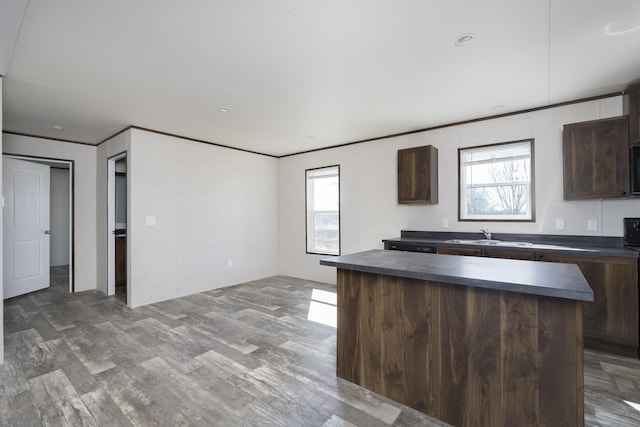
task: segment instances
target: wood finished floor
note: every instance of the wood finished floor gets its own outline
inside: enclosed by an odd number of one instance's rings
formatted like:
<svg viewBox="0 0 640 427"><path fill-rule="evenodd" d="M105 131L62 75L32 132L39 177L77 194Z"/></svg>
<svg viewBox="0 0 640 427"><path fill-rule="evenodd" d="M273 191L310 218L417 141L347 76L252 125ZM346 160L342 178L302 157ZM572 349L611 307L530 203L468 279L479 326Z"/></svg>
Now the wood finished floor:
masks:
<svg viewBox="0 0 640 427"><path fill-rule="evenodd" d="M69 294L64 284L68 273L65 268L53 268L53 287L5 301L5 363L0 368L0 425L27 426L49 425L258 426L441 426L445 424L335 377L335 328L307 320L312 289L335 291L335 286L279 276L163 302L131 310L115 297L107 297L96 291ZM640 361L585 351L585 374L586 426L640 426ZM638 404L636 410L624 401Z"/></svg>

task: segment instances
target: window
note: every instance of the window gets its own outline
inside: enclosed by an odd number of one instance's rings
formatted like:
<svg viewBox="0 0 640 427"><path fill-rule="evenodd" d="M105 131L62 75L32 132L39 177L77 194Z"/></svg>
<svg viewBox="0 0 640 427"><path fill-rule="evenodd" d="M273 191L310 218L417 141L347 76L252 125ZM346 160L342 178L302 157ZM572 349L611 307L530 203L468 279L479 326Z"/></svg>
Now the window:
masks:
<svg viewBox="0 0 640 427"><path fill-rule="evenodd" d="M339 178L339 165L306 170L306 228L307 253L334 255L340 255L340 220L339 209L340 201Z"/></svg>
<svg viewBox="0 0 640 427"><path fill-rule="evenodd" d="M528 221L534 220L533 139L459 149L459 220Z"/></svg>

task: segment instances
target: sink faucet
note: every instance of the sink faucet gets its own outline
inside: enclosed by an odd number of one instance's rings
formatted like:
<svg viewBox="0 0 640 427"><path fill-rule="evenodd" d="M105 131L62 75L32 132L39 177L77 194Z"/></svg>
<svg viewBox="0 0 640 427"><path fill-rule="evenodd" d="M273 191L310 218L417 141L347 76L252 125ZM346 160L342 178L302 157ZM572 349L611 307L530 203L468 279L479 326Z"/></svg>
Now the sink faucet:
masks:
<svg viewBox="0 0 640 427"><path fill-rule="evenodd" d="M487 240L491 240L492 239L492 235L489 231L488 229L481 229L481 230L485 236L485 237Z"/></svg>

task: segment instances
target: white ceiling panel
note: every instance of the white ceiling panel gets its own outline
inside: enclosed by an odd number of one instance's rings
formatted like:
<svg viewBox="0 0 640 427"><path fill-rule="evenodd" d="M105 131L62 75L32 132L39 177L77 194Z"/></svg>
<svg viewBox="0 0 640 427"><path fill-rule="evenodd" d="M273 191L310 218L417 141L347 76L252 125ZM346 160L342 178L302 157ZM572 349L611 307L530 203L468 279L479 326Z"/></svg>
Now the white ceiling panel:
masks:
<svg viewBox="0 0 640 427"><path fill-rule="evenodd" d="M12 57L21 26L24 13L29 0L3 0L0 4L0 75L6 75Z"/></svg>
<svg viewBox="0 0 640 427"><path fill-rule="evenodd" d="M20 30L4 81L4 130L96 144L128 126L139 126L276 156L460 121L620 91L632 80L640 78L640 21L639 2L635 0L524 0L456 1L434 0L356 0L352 1L254 0L221 1L115 0L106 2L79 0L30 0L23 19L19 15L10 21ZM454 46L455 37L468 32L476 34L475 42L463 47ZM65 126L57 131L53 124ZM231 109L221 114L220 107Z"/></svg>
<svg viewBox="0 0 640 427"><path fill-rule="evenodd" d="M563 101L567 98L581 98L598 95L604 92L619 90L632 80L640 79L640 0L618 0L611 2L596 0L566 0L552 2L551 17L552 41L550 49L550 74L551 102Z"/></svg>

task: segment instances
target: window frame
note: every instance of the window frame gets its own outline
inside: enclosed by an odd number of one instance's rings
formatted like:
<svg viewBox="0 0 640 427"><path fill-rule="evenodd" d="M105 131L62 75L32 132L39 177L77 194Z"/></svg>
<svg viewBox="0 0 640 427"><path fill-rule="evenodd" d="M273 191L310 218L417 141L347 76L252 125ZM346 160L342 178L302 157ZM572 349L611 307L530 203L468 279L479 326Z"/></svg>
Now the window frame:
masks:
<svg viewBox="0 0 640 427"><path fill-rule="evenodd" d="M524 139L483 145L458 148L458 222L535 222L535 138ZM529 197L530 211L526 217L506 218L502 215L498 214L469 215L463 216L463 195L466 197L468 187L463 179L463 168L462 157L464 152L476 149L483 149L519 143L529 143L529 160L530 164L529 181Z"/></svg>
<svg viewBox="0 0 640 427"><path fill-rule="evenodd" d="M305 207L305 254L329 256L340 256L342 251L341 250L341 194L340 165L337 164L313 168L305 169L305 201L304 199ZM310 251L309 242L312 237L310 234L310 229L309 218L310 214L309 209L309 172L325 169L330 169L332 168L337 168L338 184L338 248L337 253L324 252L320 251Z"/></svg>

